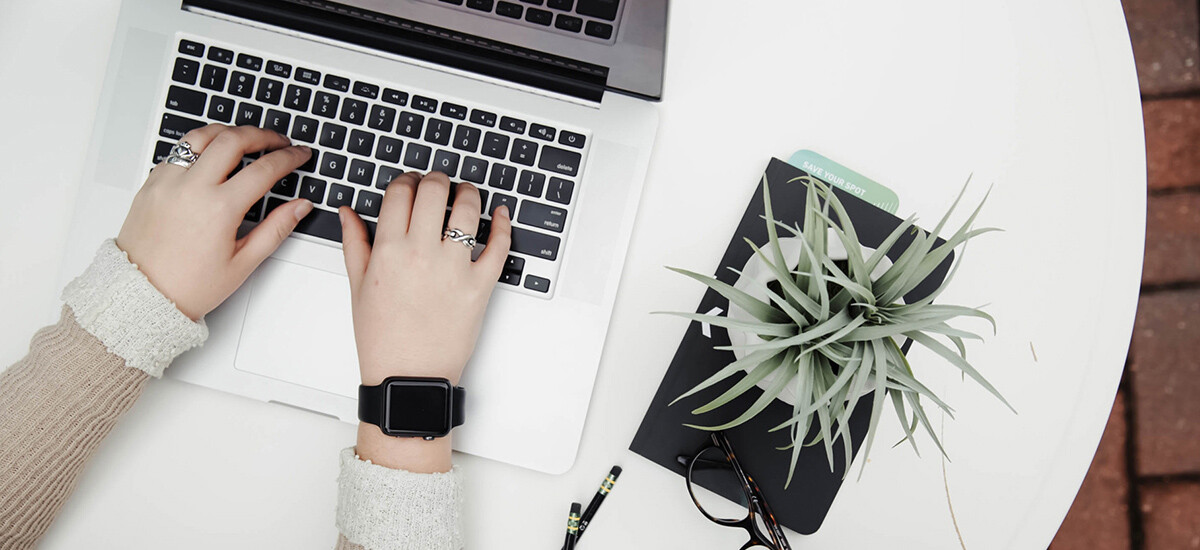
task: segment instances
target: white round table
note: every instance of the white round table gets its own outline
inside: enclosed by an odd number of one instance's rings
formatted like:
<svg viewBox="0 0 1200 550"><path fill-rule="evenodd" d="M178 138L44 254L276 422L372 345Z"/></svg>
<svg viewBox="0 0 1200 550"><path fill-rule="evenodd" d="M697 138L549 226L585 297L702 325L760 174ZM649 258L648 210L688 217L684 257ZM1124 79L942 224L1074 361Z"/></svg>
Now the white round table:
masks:
<svg viewBox="0 0 1200 550"><path fill-rule="evenodd" d="M888 186L900 194L900 216L915 212L931 225L972 173L966 203L974 204L993 186L980 223L1006 229L975 241L943 302L987 306L999 321L999 333L970 349L974 363L1020 411L1016 416L929 352L911 354L920 375L959 411L943 428L950 463L923 437L921 458L906 446L877 445L861 479L848 479L822 528L816 535L790 537L794 548L959 548L959 535L969 548L1046 548L1067 511L1096 449L1121 374L1136 307L1144 235L1145 165L1140 105L1131 49L1119 2L906 2L778 1L747 4L690 0L672 5L665 95L657 144L578 460L565 476L549 476L467 456L456 457L469 473L466 518L469 548L550 548L561 543L568 502L588 499L612 463L625 471L579 548L738 548L744 534L711 524L693 509L681 478L626 450L685 328L685 321L647 312L692 309L704 290L663 269L664 264L704 271L715 266L769 158L811 148ZM173 381L155 382L101 449L42 548L321 548L332 546L338 449L354 443L354 426ZM0 122L0 187L5 198L0 226L0 359L7 365L22 356L33 331L57 315L56 276L119 2L51 0L0 5ZM885 413L880 441L899 440L899 424Z"/></svg>

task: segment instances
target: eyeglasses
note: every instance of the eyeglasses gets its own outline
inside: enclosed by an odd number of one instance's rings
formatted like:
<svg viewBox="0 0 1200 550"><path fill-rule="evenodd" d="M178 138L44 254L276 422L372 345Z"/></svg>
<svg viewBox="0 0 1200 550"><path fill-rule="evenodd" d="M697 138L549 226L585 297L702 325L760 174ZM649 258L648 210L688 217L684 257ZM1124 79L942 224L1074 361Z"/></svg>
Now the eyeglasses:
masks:
<svg viewBox="0 0 1200 550"><path fill-rule="evenodd" d="M686 478L688 491L697 508L711 521L720 525L745 529L750 539L741 549L791 550L783 532L755 481L744 471L724 433L716 432L711 435L711 444L692 456L679 456L678 461L687 466ZM720 495L737 495L737 501L733 503ZM696 491L697 485L713 491Z"/></svg>

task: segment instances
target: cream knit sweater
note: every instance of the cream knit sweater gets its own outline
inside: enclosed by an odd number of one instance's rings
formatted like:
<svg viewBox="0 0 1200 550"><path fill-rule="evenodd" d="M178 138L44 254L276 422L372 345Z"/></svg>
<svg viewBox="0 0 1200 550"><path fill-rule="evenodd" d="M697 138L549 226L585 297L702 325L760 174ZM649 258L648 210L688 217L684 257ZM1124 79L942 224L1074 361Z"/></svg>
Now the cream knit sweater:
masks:
<svg viewBox="0 0 1200 550"><path fill-rule="evenodd" d="M151 378L158 378L176 356L203 343L209 333L203 321L192 322L159 293L111 239L102 245L92 265L63 291L64 306L58 323L40 330L32 340L28 355L0 374L0 550L33 548L59 512L97 446L138 398ZM341 452L336 524L340 534L336 546L338 550L443 549L457 550L464 546L461 530L462 474L457 468L446 474L419 474L385 468L359 459L350 447Z"/></svg>

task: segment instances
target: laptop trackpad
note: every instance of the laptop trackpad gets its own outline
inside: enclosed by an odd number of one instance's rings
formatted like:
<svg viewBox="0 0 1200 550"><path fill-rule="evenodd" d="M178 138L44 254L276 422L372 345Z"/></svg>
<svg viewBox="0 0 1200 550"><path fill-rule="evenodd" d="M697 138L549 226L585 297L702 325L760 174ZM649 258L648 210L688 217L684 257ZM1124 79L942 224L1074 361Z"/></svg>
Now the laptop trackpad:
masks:
<svg viewBox="0 0 1200 550"><path fill-rule="evenodd" d="M236 369L356 399L359 375L353 330L349 286L344 276L276 259L268 259L258 269L251 282L251 293L235 362Z"/></svg>

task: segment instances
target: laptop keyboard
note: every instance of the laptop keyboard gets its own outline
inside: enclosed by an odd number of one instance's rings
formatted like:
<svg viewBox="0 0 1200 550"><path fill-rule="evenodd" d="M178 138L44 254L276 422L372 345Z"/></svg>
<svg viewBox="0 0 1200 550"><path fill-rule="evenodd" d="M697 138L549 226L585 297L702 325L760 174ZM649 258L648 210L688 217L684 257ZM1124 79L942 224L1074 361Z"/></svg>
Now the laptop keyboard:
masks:
<svg viewBox="0 0 1200 550"><path fill-rule="evenodd" d="M613 42L620 13L621 0L425 0L424 1L479 14L484 14L494 18L568 35L606 43Z"/></svg>
<svg viewBox="0 0 1200 550"><path fill-rule="evenodd" d="M305 165L278 182L246 215L247 222L259 222L273 209L299 196L311 200L316 208L298 226L295 232L327 242L340 242L341 232L336 209L345 204L360 213L373 237L381 203L389 182L407 170L444 172L454 181L468 181L478 186L485 212L475 235L481 243L487 243L492 210L506 204L513 216L512 251L500 280L503 287L545 298L552 296L571 212L579 194L578 184L588 146L587 132L569 130L558 124L377 79L362 78L325 67L194 38L181 38L172 64L151 164L163 161L173 143L190 130L212 122L263 127L291 137L293 143L310 145L314 155ZM246 158L234 174L254 159Z"/></svg>

